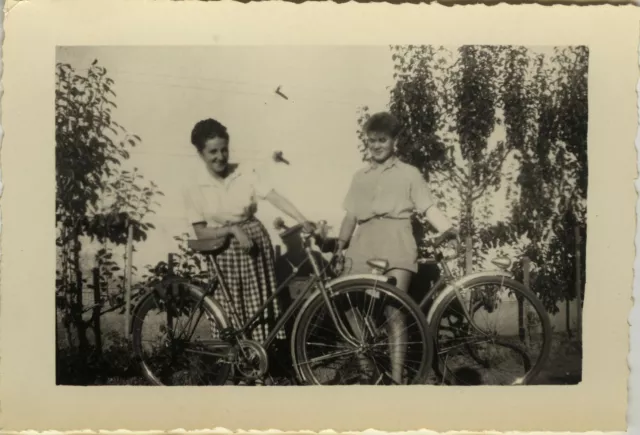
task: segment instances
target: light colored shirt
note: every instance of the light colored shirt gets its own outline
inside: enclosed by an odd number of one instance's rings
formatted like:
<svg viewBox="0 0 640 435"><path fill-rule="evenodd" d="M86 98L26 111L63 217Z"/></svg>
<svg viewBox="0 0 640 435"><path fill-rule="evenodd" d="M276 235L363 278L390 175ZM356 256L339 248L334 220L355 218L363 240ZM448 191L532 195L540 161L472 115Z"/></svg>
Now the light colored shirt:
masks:
<svg viewBox="0 0 640 435"><path fill-rule="evenodd" d="M189 184L183 188L184 207L187 220L192 224L199 222L206 222L207 226L216 227L224 225L220 220L224 221L229 224L241 222L254 216L257 211L257 199L264 199L273 188L266 177L260 174L259 169L238 164L233 172L224 179L218 179L211 175L203 163L200 170L194 176L193 183Z"/></svg>
<svg viewBox="0 0 640 435"><path fill-rule="evenodd" d="M344 210L355 216L359 223L375 217L400 218L409 218L413 212L425 213L434 203L429 186L417 168L413 166L402 162L395 157L391 157L383 164L377 164L373 163L357 172L354 176L350 187L343 204Z"/></svg>

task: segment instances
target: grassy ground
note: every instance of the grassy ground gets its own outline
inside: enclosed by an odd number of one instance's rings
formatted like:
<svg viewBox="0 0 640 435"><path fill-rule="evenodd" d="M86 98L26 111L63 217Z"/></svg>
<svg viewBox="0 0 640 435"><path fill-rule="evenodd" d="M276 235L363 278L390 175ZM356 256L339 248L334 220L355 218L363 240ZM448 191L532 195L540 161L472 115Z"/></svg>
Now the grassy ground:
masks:
<svg viewBox="0 0 640 435"><path fill-rule="evenodd" d="M535 381L535 384L542 385L574 385L580 383L582 378L582 350L580 341L570 338L564 333L555 333L552 342L552 347L549 360Z"/></svg>
<svg viewBox="0 0 640 435"><path fill-rule="evenodd" d="M124 340L118 337L110 337L109 343L103 352L101 360L90 354L87 358L80 358L77 353L63 350L59 352L57 365L58 373L58 384L67 385L149 385L140 374L137 366ZM552 342L552 347L549 360L539 375L533 383L540 385L572 385L581 382L582 362L582 354L580 344L576 339L571 339L564 333L555 333ZM430 383L435 383L436 379L432 378Z"/></svg>

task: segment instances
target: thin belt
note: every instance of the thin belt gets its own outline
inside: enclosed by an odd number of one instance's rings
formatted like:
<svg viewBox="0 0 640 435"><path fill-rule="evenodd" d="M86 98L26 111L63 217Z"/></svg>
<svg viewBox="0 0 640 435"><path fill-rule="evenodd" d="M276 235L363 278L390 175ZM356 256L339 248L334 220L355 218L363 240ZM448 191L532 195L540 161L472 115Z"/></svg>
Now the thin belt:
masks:
<svg viewBox="0 0 640 435"><path fill-rule="evenodd" d="M410 217L396 217L385 215L377 215L366 219L358 220L357 222L359 225L367 222L379 220L388 220L397 221L410 220Z"/></svg>

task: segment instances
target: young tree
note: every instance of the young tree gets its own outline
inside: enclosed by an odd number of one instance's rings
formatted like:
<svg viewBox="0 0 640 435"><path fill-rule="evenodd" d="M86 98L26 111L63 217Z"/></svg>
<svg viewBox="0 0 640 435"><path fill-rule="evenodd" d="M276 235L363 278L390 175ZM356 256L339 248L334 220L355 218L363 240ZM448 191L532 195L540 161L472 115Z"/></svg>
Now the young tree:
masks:
<svg viewBox="0 0 640 435"><path fill-rule="evenodd" d="M460 151L464 164L457 168L457 185L462 201L461 229L465 240L465 269L469 274L473 269L473 239L475 234L474 215L476 202L481 199L489 188L496 188L500 187L502 167L511 149L503 142L498 142L495 147L490 147L489 139L497 124L496 113L499 91L497 66L500 54L500 47L463 46L459 50L461 67L453 73L458 76L454 79L455 87L454 111L456 118L456 130L459 139Z"/></svg>
<svg viewBox="0 0 640 435"><path fill-rule="evenodd" d="M208 270L207 261L205 256L189 248L188 241L190 237L189 233L184 233L173 238L178 242L178 252L171 255L167 262L161 261L153 265L148 265L145 267L147 271L143 278L143 286L147 287L151 284L159 282L171 275L185 279L196 284L202 284L208 278Z"/></svg>
<svg viewBox="0 0 640 435"><path fill-rule="evenodd" d="M514 199L511 220L512 230L519 234L527 234L531 241L525 253L538 267L532 283L533 290L540 296L549 311L557 312L557 302L573 298L572 291L574 282L575 258L576 249L584 249L584 243L576 247L574 239L574 230L577 225L584 237L586 232L587 150L587 124L588 120L587 83L588 51L583 47L556 49L555 55L547 60L540 56L536 62L536 71L532 81L529 110L533 121L519 148L520 173L516 181L520 192ZM510 125L518 125L519 119L515 116Z"/></svg>
<svg viewBox="0 0 640 435"><path fill-rule="evenodd" d="M63 315L63 321L69 332L72 327L77 334L79 350L86 351L90 345L85 334L89 323L84 320L83 290L87 281L83 274L81 259L83 242L93 239L104 243L125 244L128 225L133 225L135 241L145 240L147 230L154 229L152 225L143 221L156 205L153 200L155 195L161 194L153 183L147 187L137 170L132 176L120 167L130 157L129 150L141 141L139 137L131 134L112 119L112 111L116 106L113 100L116 95L113 90L114 81L108 77L106 69L99 66L96 59L83 75L67 64L58 64L56 70L56 204L57 244L59 257L56 284L57 304Z"/></svg>

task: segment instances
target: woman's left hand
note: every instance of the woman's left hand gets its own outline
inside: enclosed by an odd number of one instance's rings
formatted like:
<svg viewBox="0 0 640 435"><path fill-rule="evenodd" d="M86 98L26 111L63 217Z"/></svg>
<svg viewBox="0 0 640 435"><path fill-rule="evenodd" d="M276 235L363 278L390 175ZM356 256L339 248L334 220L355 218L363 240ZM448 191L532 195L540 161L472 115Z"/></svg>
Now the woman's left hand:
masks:
<svg viewBox="0 0 640 435"><path fill-rule="evenodd" d="M446 242L449 245L457 243L459 233L456 227L452 227L447 230L434 237L432 240L432 245L439 246Z"/></svg>
<svg viewBox="0 0 640 435"><path fill-rule="evenodd" d="M460 248L459 231L458 229L454 227L447 231L448 235L447 243L446 244L448 248L455 251L456 252L460 252Z"/></svg>
<svg viewBox="0 0 640 435"><path fill-rule="evenodd" d="M341 250L337 250L333 255L330 262L334 273L337 277L343 274L345 263L345 255Z"/></svg>

